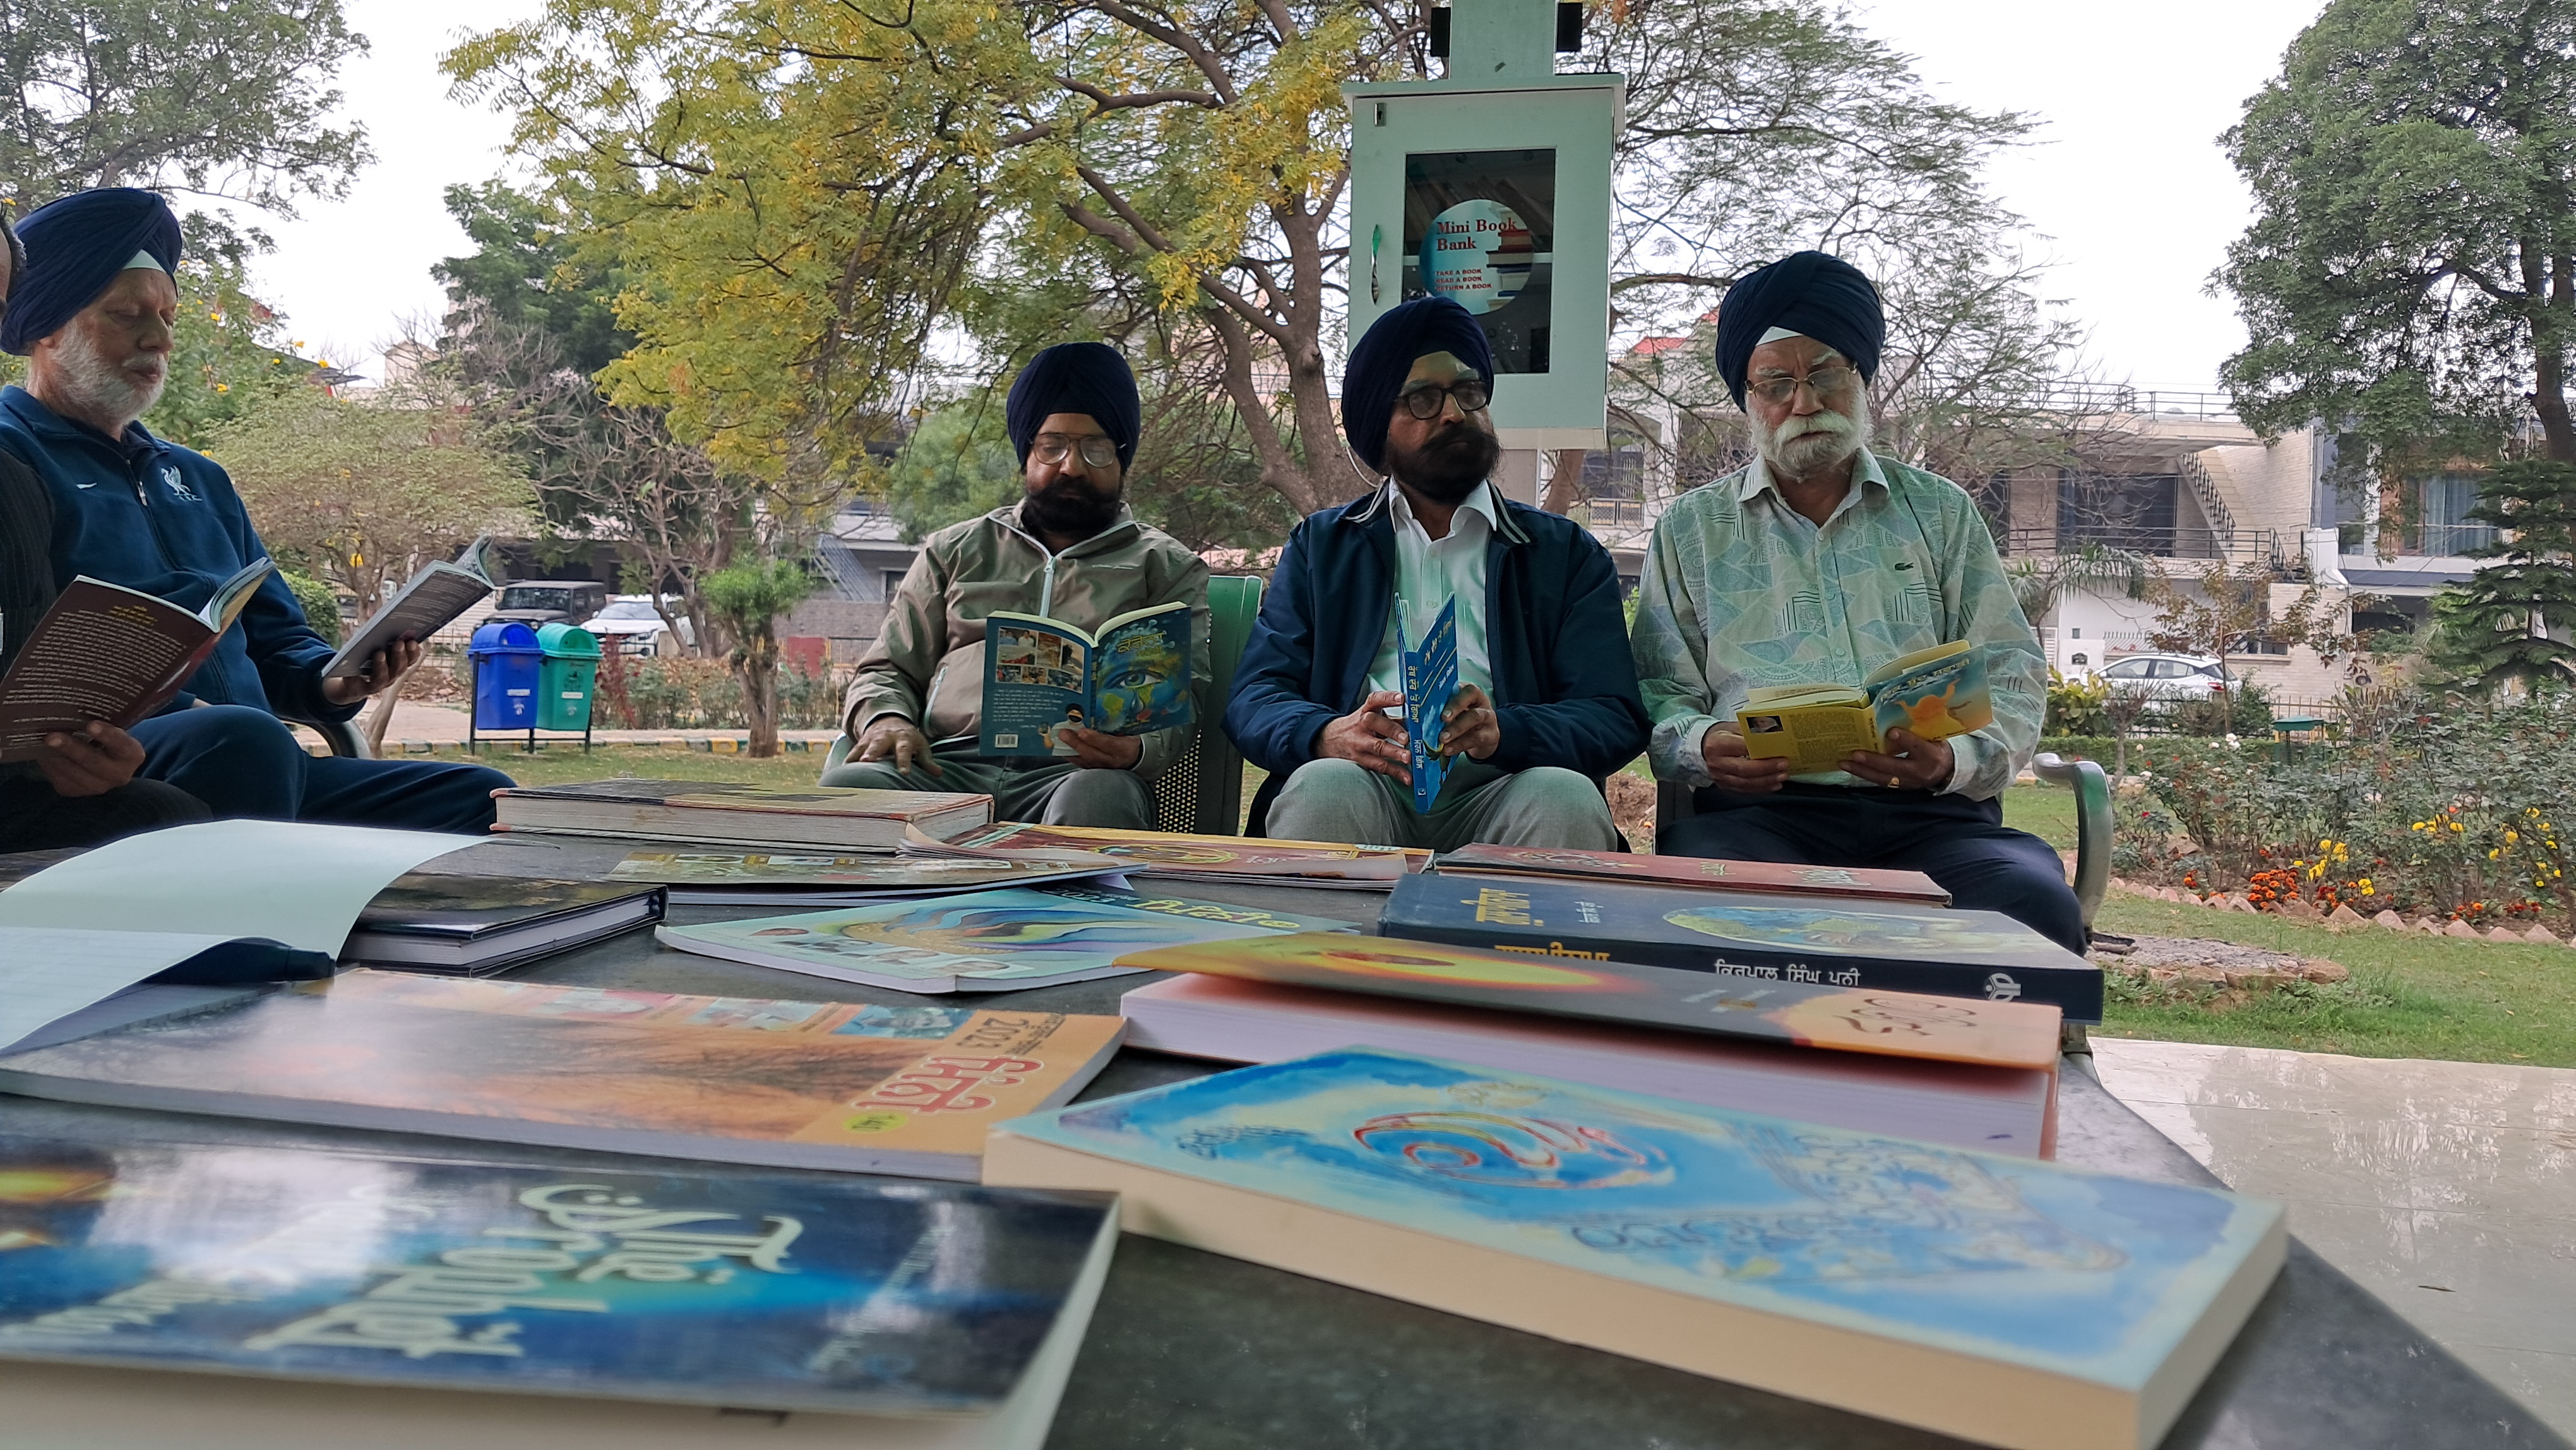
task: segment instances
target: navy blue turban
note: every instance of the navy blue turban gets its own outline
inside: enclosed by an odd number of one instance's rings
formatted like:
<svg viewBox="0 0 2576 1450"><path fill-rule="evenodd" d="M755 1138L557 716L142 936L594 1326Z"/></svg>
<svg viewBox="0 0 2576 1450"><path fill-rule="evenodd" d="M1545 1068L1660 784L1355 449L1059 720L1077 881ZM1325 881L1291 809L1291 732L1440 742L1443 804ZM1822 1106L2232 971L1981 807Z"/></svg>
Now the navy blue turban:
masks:
<svg viewBox="0 0 2576 1450"><path fill-rule="evenodd" d="M53 334L99 297L138 253L149 254L165 272L174 273L183 248L179 221L161 195L128 187L85 191L56 200L28 215L16 228L28 254L25 273L16 280L0 330L0 350L24 356L36 342Z"/></svg>
<svg viewBox="0 0 2576 1450"><path fill-rule="evenodd" d="M1737 405L1744 404L1751 355L1766 332L1775 327L1815 339L1835 349L1867 380L1874 379L1885 337L1884 315L1877 289L1859 269L1827 253L1810 250L1794 254L1744 275L1731 286L1721 303L1715 347L1715 362Z"/></svg>
<svg viewBox="0 0 2576 1450"><path fill-rule="evenodd" d="M1131 464L1141 427L1141 401L1132 372L1119 352L1097 341L1055 345L1040 352L1018 374L1007 397L1006 426L1021 465L1025 468L1034 438L1049 415L1060 413L1088 415L1104 430L1116 446L1122 470Z"/></svg>
<svg viewBox="0 0 2576 1450"><path fill-rule="evenodd" d="M1382 458L1397 397L1416 360L1445 351L1476 370L1489 387L1496 376L1489 342L1472 315L1453 299L1426 296L1399 305L1378 317L1353 349L1344 370L1341 405L1345 435L1353 452L1372 469L1384 473Z"/></svg>

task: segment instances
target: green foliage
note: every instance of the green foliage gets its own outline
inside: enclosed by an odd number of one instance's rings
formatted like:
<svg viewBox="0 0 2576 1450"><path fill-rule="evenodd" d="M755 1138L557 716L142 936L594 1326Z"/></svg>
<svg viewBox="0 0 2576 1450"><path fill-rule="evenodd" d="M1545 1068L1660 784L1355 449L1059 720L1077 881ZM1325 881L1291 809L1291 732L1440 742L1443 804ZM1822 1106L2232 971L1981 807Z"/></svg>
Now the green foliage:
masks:
<svg viewBox="0 0 2576 1450"><path fill-rule="evenodd" d="M2527 408L2537 411L2553 458L2576 459L2563 377L2569 339L2576 334L2576 187L2576 126L2576 8L2516 0L2336 0L2288 48L2282 68L2222 140L2253 194L2256 215L2215 279L2237 297L2251 339L2223 374L2247 421L2271 433L2326 419L2350 419L2365 462L2383 468L2493 450Z"/></svg>
<svg viewBox="0 0 2576 1450"><path fill-rule="evenodd" d="M344 641L344 626L335 589L330 583L301 572L283 569L280 574L293 593L312 628L335 646Z"/></svg>
<svg viewBox="0 0 2576 1450"><path fill-rule="evenodd" d="M2109 693L2108 685L2097 676L2068 679L2052 668L2046 698L2043 733L2052 736L2102 736L2109 730L2104 705Z"/></svg>
<svg viewBox="0 0 2576 1450"><path fill-rule="evenodd" d="M655 730L738 730L748 723L741 680L724 662L688 656L628 656L603 654L597 690L604 728ZM784 729L829 729L839 724L842 687L834 678L785 667L776 676L777 727Z"/></svg>
<svg viewBox="0 0 2576 1450"><path fill-rule="evenodd" d="M185 218L186 252L178 270L179 317L165 392L143 422L161 437L203 450L221 429L280 399L315 391L308 380L328 359L315 363L298 354L302 342L288 338L285 320L248 291L248 261L269 244L263 234L239 232L221 219L199 213Z"/></svg>
<svg viewBox="0 0 2576 1450"><path fill-rule="evenodd" d="M541 330L554 342L556 362L588 378L602 371L637 340L618 326L614 309L615 284L581 265L573 232L584 219L497 180L477 186L451 185L445 192L445 206L478 248L472 255L446 258L430 269L458 309L480 306L484 315Z"/></svg>
<svg viewBox="0 0 2576 1450"><path fill-rule="evenodd" d="M2258 744L2274 739L2273 714L2269 691L2258 682L2237 677L2227 692L2207 698L2181 701L2171 712L2170 727L2175 734L2208 738L2233 735Z"/></svg>
<svg viewBox="0 0 2576 1450"><path fill-rule="evenodd" d="M2467 582L2446 587L2434 600L2436 630L2430 652L2434 665L2464 687L2485 694L2509 687L2527 690L2541 682L2576 682L2576 643L2566 638L2576 619L2576 465L2527 461L2504 464L2481 480L2479 501L2469 516L2503 531L2498 541L2473 551L2473 556L2499 561L2481 565Z"/></svg>
<svg viewBox="0 0 2576 1450"><path fill-rule="evenodd" d="M907 542L915 542L945 526L981 515L1020 496L1022 473L1004 425L1002 395L988 391L939 409L925 417L887 469L887 506Z"/></svg>

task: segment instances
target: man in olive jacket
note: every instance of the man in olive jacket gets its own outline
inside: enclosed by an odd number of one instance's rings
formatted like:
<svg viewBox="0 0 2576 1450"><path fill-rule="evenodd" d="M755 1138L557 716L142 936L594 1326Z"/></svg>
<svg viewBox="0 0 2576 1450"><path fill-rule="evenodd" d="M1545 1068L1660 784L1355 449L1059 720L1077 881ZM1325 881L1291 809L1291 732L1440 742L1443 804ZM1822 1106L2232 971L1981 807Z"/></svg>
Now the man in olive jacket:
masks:
<svg viewBox="0 0 2576 1450"><path fill-rule="evenodd" d="M825 786L991 793L997 819L1128 829L1153 828L1150 780L1187 748L1188 726L1122 736L1066 725L1049 732L1070 757L984 756L979 747L987 617L998 611L1040 615L1093 631L1122 614L1180 601L1191 608L1191 669L1194 682L1209 679L1206 565L1179 541L1132 518L1122 498L1140 427L1142 405L1125 361L1102 343L1074 343L1046 349L1018 374L1006 405L1007 426L1024 470L1022 500L930 535L889 605L881 635L860 664L845 705L844 727L855 743L847 763L824 773Z"/></svg>

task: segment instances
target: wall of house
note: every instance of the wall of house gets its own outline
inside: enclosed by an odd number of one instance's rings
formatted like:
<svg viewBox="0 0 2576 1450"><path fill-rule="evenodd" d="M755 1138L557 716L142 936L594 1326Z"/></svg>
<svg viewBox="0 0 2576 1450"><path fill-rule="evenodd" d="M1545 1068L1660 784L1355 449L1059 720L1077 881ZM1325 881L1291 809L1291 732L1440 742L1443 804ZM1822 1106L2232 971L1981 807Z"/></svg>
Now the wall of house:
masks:
<svg viewBox="0 0 2576 1450"><path fill-rule="evenodd" d="M2285 550L2293 545L2297 534L2308 526L2317 463L2315 432L2303 429L2266 444L2210 448L2199 455L2239 530L2271 530L2280 536Z"/></svg>

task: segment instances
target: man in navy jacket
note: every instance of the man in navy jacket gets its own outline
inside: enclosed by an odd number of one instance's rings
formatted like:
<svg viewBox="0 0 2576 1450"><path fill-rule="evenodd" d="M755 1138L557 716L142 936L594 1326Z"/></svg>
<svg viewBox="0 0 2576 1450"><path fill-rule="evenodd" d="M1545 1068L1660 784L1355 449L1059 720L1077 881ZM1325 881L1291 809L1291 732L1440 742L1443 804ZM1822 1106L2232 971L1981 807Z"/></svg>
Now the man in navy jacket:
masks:
<svg viewBox="0 0 2576 1450"><path fill-rule="evenodd" d="M1271 773L1252 806L1256 829L1274 837L1453 849L1471 842L1608 850L1619 843L1599 782L1642 751L1649 729L1628 655L1618 577L1606 550L1570 520L1504 499L1486 480L1500 452L1486 409L1495 367L1474 317L1452 300L1432 298L1405 303L1378 318L1354 350L1344 375L1343 426L1354 453L1390 479L1367 497L1311 515L1292 533L1243 656L1223 724L1248 759ZM1460 686L1443 711L1442 752L1458 759L1429 812L1415 810L1400 708L1399 655L1455 600Z"/></svg>
<svg viewBox="0 0 2576 1450"><path fill-rule="evenodd" d="M156 438L136 420L156 402L167 379L176 323L180 227L163 199L152 192L116 188L77 193L39 209L18 226L28 263L0 327L0 348L29 357L28 385L0 391L0 443L44 482L53 507L51 558L57 587L83 574L198 608L226 578L266 553L224 471L205 456ZM408 639L374 657L364 678L323 679L333 647L310 627L286 583L272 574L171 708L130 732L145 750L141 776L178 786L219 815L466 831L486 830L494 817L490 790L511 784L500 772L471 765L311 758L278 717L342 722L419 659L419 645Z"/></svg>

